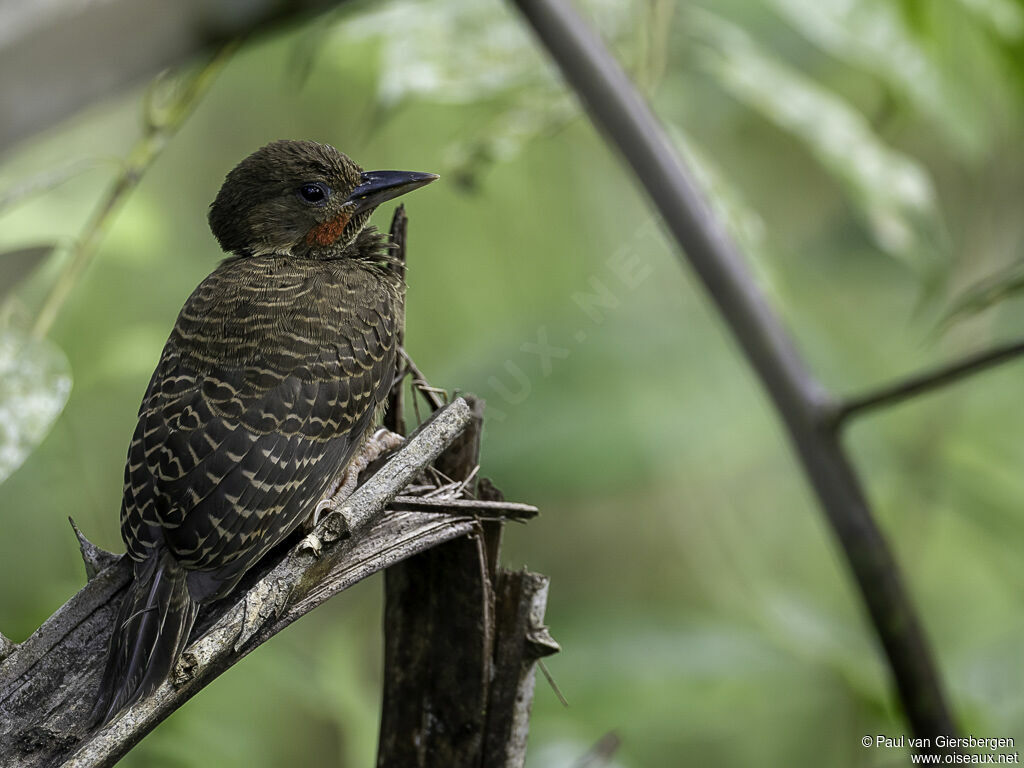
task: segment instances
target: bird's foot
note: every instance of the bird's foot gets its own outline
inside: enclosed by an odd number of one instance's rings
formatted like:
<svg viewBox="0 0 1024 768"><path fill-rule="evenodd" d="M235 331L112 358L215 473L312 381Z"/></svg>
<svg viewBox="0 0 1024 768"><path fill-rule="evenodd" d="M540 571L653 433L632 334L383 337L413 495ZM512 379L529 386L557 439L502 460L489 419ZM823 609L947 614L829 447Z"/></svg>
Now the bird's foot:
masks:
<svg viewBox="0 0 1024 768"><path fill-rule="evenodd" d="M312 553L315 558L319 558L322 552L322 541L315 533L310 533L302 539L298 546L299 551L308 551Z"/></svg>
<svg viewBox="0 0 1024 768"><path fill-rule="evenodd" d="M307 527L311 530L315 528L323 514L336 512L357 487L360 474L372 463L387 453L400 447L405 441L405 437L381 427L366 441L360 451L349 464L346 469L332 484L324 498L319 501L307 523Z"/></svg>

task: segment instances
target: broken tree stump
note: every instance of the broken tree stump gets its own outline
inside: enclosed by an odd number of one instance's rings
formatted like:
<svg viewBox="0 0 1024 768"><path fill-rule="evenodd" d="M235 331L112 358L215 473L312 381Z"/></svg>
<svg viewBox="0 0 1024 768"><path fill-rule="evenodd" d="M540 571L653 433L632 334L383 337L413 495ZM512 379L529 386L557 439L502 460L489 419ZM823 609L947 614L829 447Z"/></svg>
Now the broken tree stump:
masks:
<svg viewBox="0 0 1024 768"><path fill-rule="evenodd" d="M491 520L478 522L469 534L421 553L390 568L385 575L385 679L377 766L420 768L523 768L536 660L560 650L543 625L548 579L536 574L507 572L497 567L502 522ZM444 480L476 488L484 401L467 395L472 417L467 427L434 463ZM500 493L488 482L479 484L495 504Z"/></svg>

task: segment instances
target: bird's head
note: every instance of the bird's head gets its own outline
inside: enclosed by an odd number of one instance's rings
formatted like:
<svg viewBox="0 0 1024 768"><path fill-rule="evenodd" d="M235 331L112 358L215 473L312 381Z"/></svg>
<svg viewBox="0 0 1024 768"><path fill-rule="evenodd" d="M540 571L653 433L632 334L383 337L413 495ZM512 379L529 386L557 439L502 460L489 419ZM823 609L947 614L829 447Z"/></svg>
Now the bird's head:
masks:
<svg viewBox="0 0 1024 768"><path fill-rule="evenodd" d="M437 178L435 174L400 171L364 171L348 157L330 146L309 141L282 140L266 145L243 160L229 173L208 214L211 230L224 250L238 255L287 254L316 257L339 252L353 242L379 204L429 183Z"/></svg>

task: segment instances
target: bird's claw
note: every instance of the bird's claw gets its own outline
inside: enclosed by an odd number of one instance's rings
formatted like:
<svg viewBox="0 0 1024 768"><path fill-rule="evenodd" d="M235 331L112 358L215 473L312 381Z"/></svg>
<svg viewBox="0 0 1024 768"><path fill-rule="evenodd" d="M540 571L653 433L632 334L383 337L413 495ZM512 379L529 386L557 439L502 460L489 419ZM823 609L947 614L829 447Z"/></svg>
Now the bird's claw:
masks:
<svg viewBox="0 0 1024 768"><path fill-rule="evenodd" d="M363 454L369 456L367 463L368 464L375 460L388 451L394 450L402 446L405 442L405 437L399 434L382 427L375 432L369 439L363 450Z"/></svg>
<svg viewBox="0 0 1024 768"><path fill-rule="evenodd" d="M300 541L298 548L300 552L308 551L312 553L315 558L319 558L322 553L322 543L319 537L315 533L310 533Z"/></svg>
<svg viewBox="0 0 1024 768"><path fill-rule="evenodd" d="M311 529L315 528L319 522L322 515L336 511L336 506L334 499L340 489L345 484L341 481L336 481L327 495L317 503L312 515L309 527Z"/></svg>
<svg viewBox="0 0 1024 768"><path fill-rule="evenodd" d="M366 441L361 450L352 460L340 477L336 478L325 496L317 504L307 522L309 530L315 528L325 513L329 514L337 512L341 505L356 489L361 472L368 466L386 453L402 446L405 441L404 437L385 428L380 428Z"/></svg>

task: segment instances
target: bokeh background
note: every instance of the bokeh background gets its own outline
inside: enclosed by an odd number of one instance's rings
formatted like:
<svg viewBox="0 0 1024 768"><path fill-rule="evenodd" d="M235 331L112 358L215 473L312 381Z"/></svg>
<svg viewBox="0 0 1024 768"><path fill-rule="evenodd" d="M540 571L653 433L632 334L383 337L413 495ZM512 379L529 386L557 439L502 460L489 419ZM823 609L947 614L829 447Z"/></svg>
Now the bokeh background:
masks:
<svg viewBox="0 0 1024 768"><path fill-rule="evenodd" d="M0 631L20 642L84 583L69 513L97 544L121 552L117 521L124 456L143 391L179 307L221 256L205 224L206 210L228 169L254 149L277 138L309 138L334 144L365 166L437 171L444 180L406 199L410 219L408 348L434 384L488 399L483 470L513 499L537 503L544 516L507 532L504 560L551 576L548 622L564 652L548 661L568 707L538 678L528 755L531 768L569 767L609 731L622 740L610 766L882 766L906 763L905 751L862 748L863 734L906 732L850 578L762 391L633 182L586 120L511 8L494 0L394 0L354 5L246 42L129 197L48 334L57 349L41 352L30 384L16 383L8 347L3 419L15 425L18 386L60 402L69 375L74 382L65 409L32 453L0 456L13 471L0 487ZM1019 335L1024 151L1024 6L1012 0L726 0L592 0L580 6L602 31L670 129L816 373L836 393L849 393ZM1013 364L857 423L848 441L921 612L965 734L1024 739L1024 474L1024 370ZM129 753L125 766L371 765L375 751L381 666L381 579L374 578L318 609L224 675ZM1 198L0 243L3 251L57 239L57 252L15 287L13 266L2 264L5 334L29 327L116 169L140 136L142 85L18 146L0 159L0 190L15 190L55 169L86 160L72 177L29 196ZM528 349L540 340L562 350L548 365ZM392 205L374 219L386 228Z"/></svg>

